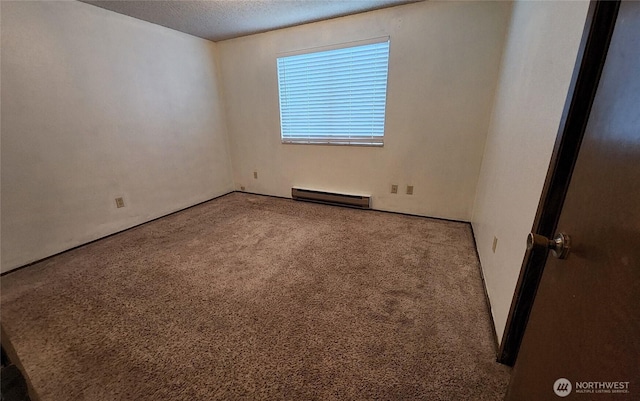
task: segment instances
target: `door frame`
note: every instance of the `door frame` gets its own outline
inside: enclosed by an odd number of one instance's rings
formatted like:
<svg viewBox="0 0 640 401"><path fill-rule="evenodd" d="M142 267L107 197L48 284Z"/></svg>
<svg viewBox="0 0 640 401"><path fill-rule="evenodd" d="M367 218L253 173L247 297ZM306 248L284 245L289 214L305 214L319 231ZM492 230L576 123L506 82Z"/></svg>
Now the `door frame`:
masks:
<svg viewBox="0 0 640 401"><path fill-rule="evenodd" d="M531 232L550 238L554 237L561 211L569 185L605 61L617 17L620 1L599 1L591 0L576 61L562 115L550 163ZM498 362L513 366L517 357L547 258L548 251L533 249L525 254L498 354Z"/></svg>

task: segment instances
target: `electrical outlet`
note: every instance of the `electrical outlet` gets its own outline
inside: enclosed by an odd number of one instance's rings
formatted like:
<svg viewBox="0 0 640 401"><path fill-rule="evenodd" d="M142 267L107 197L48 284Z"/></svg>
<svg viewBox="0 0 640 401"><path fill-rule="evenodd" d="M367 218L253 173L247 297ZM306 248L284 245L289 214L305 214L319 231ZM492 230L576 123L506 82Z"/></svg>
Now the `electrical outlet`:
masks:
<svg viewBox="0 0 640 401"><path fill-rule="evenodd" d="M492 247L493 254L494 253L495 253L498 241L498 238L494 236Z"/></svg>
<svg viewBox="0 0 640 401"><path fill-rule="evenodd" d="M256 171L253 172L254 179L257 179L258 177L258 172Z"/></svg>
<svg viewBox="0 0 640 401"><path fill-rule="evenodd" d="M122 197L117 197L119 198L115 198L115 200L117 208L121 208L125 206L124 201Z"/></svg>
<svg viewBox="0 0 640 401"><path fill-rule="evenodd" d="M412 186L407 186L406 193L408 195L413 195L413 191L414 187Z"/></svg>
<svg viewBox="0 0 640 401"><path fill-rule="evenodd" d="M240 187L241 191L245 191L245 186L242 186Z"/></svg>
<svg viewBox="0 0 640 401"><path fill-rule="evenodd" d="M397 194L398 192L398 185L395 185L395 184L391 186L391 193L393 194Z"/></svg>

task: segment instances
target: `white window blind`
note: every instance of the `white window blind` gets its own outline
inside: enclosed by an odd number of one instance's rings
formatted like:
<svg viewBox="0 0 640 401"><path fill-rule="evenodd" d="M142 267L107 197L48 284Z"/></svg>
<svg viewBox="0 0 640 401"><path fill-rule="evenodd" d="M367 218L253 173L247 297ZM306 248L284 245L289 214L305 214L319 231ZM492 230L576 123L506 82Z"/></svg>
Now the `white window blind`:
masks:
<svg viewBox="0 0 640 401"><path fill-rule="evenodd" d="M344 48L282 57L277 59L281 125L282 143L319 143L332 144L383 145L389 49L389 41Z"/></svg>

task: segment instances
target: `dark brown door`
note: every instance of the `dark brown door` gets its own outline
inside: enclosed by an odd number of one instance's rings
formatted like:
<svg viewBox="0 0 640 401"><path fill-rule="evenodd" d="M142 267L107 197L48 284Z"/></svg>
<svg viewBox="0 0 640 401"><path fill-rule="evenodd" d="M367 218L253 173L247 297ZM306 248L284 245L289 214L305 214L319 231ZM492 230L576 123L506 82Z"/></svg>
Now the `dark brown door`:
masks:
<svg viewBox="0 0 640 401"><path fill-rule="evenodd" d="M621 4L603 70L558 224L558 231L569 235L572 243L569 257L564 260L548 257L509 385L507 400L640 400L640 2L628 1Z"/></svg>

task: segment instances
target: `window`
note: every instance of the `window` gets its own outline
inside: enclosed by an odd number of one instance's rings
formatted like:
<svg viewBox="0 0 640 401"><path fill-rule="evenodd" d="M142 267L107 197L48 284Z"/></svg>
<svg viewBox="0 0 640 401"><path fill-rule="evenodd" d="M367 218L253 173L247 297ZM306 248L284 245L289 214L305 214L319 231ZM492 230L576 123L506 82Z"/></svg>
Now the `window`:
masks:
<svg viewBox="0 0 640 401"><path fill-rule="evenodd" d="M389 40L385 37L386 41L344 48L281 57L277 59L280 106L281 136L283 143L336 144L383 146L389 47Z"/></svg>

